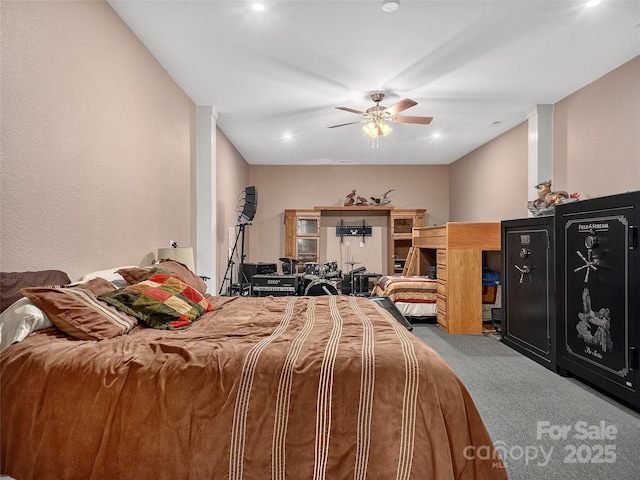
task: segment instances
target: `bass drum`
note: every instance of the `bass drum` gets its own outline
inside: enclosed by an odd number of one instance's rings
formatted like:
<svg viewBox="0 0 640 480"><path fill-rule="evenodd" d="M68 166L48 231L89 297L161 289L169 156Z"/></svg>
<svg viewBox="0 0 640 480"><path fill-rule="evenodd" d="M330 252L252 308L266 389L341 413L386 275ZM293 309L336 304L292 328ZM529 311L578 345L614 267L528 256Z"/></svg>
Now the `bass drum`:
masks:
<svg viewBox="0 0 640 480"><path fill-rule="evenodd" d="M317 279L308 284L305 289L305 296L335 295L339 295L338 294L336 287L329 282L323 279Z"/></svg>
<svg viewBox="0 0 640 480"><path fill-rule="evenodd" d="M298 290L297 295L302 296L306 295L305 294L306 289L309 285L312 282L319 279L318 277L311 275L301 274L300 276L299 274L299 279Z"/></svg>

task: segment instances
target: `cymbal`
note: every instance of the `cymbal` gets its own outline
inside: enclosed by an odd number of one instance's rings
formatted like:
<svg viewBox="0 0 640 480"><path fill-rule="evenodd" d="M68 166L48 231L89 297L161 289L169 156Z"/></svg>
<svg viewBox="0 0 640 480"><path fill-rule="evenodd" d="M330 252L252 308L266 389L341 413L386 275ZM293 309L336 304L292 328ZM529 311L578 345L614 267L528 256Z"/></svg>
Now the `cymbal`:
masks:
<svg viewBox="0 0 640 480"><path fill-rule="evenodd" d="M298 259L285 257L278 258L281 262L297 264L299 261Z"/></svg>
<svg viewBox="0 0 640 480"><path fill-rule="evenodd" d="M350 265L360 264L362 262L350 261L349 262L345 262Z"/></svg>

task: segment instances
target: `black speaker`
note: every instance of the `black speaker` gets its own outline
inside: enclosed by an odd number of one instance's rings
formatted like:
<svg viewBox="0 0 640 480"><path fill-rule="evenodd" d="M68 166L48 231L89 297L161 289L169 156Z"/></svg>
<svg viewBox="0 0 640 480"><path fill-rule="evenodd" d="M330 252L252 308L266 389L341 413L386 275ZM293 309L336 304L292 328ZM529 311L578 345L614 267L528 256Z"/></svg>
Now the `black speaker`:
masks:
<svg viewBox="0 0 640 480"><path fill-rule="evenodd" d="M237 221L239 221L243 218L248 221L252 221L255 216L257 210L258 194L257 190L255 186L245 187L245 202L240 216Z"/></svg>
<svg viewBox="0 0 640 480"><path fill-rule="evenodd" d="M250 204L257 205L258 196L256 187L255 186L245 187L245 202L246 204Z"/></svg>

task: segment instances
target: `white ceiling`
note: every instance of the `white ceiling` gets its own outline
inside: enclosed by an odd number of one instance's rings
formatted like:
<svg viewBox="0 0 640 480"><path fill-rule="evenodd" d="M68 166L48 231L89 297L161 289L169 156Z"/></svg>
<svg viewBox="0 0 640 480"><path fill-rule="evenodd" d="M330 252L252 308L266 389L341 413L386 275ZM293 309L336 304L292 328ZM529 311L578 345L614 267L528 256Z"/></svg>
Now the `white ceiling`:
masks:
<svg viewBox="0 0 640 480"><path fill-rule="evenodd" d="M605 0L597 7L585 8L586 0L402 0L398 11L385 13L379 0L263 0L265 11L252 11L250 0L189 1L145 0L108 0L112 7L197 105L211 105L218 111L218 126L250 164L448 164L526 120L527 113L538 104L553 104L640 54L640 0ZM408 97L419 103L401 114L435 117L430 125L392 123L393 133L380 139L376 149L358 124L332 129L326 127L363 119L358 115L333 108L340 105L363 111L374 105L368 96L377 90L385 93L384 107Z"/></svg>

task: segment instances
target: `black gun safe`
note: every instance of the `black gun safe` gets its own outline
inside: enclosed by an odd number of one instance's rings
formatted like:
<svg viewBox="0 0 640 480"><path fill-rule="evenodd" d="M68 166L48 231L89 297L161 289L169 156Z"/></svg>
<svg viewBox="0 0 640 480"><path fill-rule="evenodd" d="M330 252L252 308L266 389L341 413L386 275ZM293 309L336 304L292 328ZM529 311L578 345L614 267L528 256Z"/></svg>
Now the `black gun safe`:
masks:
<svg viewBox="0 0 640 480"><path fill-rule="evenodd" d="M506 221L501 222L502 265L502 340L505 344L555 372L556 368L556 338L555 267L554 216L548 216Z"/></svg>
<svg viewBox="0 0 640 480"><path fill-rule="evenodd" d="M635 406L640 407L638 351L640 344L640 249L638 245L638 226L640 222L640 191L580 201L557 206L555 215L557 247L558 288L558 363L561 373L570 373Z"/></svg>

